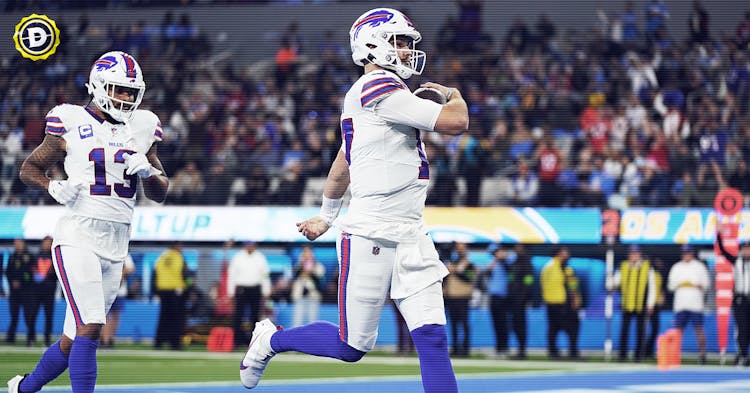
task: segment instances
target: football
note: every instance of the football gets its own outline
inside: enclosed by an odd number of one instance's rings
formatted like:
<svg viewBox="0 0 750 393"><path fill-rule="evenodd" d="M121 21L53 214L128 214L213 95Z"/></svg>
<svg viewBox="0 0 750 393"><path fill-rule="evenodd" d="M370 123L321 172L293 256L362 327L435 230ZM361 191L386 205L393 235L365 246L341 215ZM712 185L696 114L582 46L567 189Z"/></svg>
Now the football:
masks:
<svg viewBox="0 0 750 393"><path fill-rule="evenodd" d="M442 105L446 103L447 99L445 95L440 91L434 88L422 87L415 90L413 94L421 98L429 100L437 103Z"/></svg>

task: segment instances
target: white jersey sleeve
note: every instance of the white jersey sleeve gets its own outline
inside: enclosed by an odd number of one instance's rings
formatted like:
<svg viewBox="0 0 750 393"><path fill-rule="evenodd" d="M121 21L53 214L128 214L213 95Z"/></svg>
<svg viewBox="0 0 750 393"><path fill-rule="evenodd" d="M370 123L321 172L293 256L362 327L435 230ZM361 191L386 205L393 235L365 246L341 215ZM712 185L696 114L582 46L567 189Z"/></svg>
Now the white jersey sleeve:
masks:
<svg viewBox="0 0 750 393"><path fill-rule="evenodd" d="M438 118L442 110L442 105L429 100L418 97L405 90L398 90L389 95L377 104L375 111L380 117L389 122L407 125L415 128L421 130L433 131Z"/></svg>

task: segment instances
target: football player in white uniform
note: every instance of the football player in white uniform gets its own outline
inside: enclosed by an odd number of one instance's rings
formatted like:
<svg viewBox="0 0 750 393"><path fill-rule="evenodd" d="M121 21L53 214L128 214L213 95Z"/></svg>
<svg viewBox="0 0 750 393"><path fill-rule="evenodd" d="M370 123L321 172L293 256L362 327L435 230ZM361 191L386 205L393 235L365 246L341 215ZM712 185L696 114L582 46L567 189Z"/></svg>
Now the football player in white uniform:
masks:
<svg viewBox="0 0 750 393"><path fill-rule="evenodd" d="M422 130L458 135L468 129L468 108L458 90L433 83L422 85L439 91L448 98L444 105L413 95L401 80L422 72L426 53L415 49L422 37L406 16L394 9L378 8L366 12L355 21L349 33L354 63L364 67L364 74L347 92L341 117L342 146L328 174L320 215L297 224L299 231L310 240L314 240L334 225L342 230L337 243L340 273L338 292L339 324L318 322L287 330L278 330L269 319L257 323L250 346L240 366L241 381L246 388L255 388L270 358L278 352L292 351L356 362L374 347L383 305L392 298L407 323L419 355L424 391L429 392L457 392L457 385L448 354L441 281L448 272L439 258L422 218L429 179L429 166L422 141ZM346 188L351 187L352 197L347 215L337 218Z"/></svg>
<svg viewBox="0 0 750 393"><path fill-rule="evenodd" d="M160 203L165 200L169 181L157 156L156 143L162 139L162 130L157 116L150 111L137 109L143 97L145 85L140 67L130 55L122 52L107 52L93 63L87 88L93 99L85 106L65 104L54 107L46 116L46 137L22 164L20 177L27 185L46 189L55 200L66 207L64 216L57 222L53 235L53 263L67 303L63 334L60 340L47 349L33 372L24 377L16 376L8 382L9 392L36 392L68 368L73 393L94 392L97 374L96 352L98 339L108 311L115 299L119 286L124 260L127 256L131 222L138 182L142 181L146 197ZM62 159L67 180L51 180L46 175L47 170Z"/></svg>

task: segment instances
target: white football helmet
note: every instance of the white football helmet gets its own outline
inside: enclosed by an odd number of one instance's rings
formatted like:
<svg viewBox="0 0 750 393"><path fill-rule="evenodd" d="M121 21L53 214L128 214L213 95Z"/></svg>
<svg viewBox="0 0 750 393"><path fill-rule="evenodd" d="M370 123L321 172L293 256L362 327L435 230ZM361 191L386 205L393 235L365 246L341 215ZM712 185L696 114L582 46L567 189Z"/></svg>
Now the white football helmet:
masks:
<svg viewBox="0 0 750 393"><path fill-rule="evenodd" d="M395 72L402 78L406 79L412 76L421 74L425 64L426 56L424 52L416 49L416 45L421 39L421 35L413 26L410 20L404 14L397 10L388 8L378 8L366 12L356 19L350 30L350 41L352 52L352 58L355 64L363 66L367 63L372 63ZM398 49L398 51L408 50L410 55L406 63L402 62L397 52L396 43L396 38L405 38L409 45L409 49Z"/></svg>
<svg viewBox="0 0 750 393"><path fill-rule="evenodd" d="M126 53L119 51L112 51L104 54L95 61L90 72L89 81L86 85L89 94L93 96L93 101L98 108L109 115L115 120L122 122L128 121L141 102L145 91L145 84L140 66L133 57ZM115 92L118 87L122 87L137 90L134 101L132 102L115 98Z"/></svg>

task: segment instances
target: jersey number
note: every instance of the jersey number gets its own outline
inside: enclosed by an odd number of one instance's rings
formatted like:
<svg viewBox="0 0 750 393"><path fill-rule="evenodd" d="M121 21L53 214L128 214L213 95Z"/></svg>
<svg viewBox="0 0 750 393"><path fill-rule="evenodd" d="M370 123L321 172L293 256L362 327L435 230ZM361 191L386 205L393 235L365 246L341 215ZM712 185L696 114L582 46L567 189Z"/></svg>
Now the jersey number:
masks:
<svg viewBox="0 0 750 393"><path fill-rule="evenodd" d="M95 183L90 186L90 195L110 196L112 187L106 183L105 151L104 148L95 148L90 151L89 156L89 161L94 161L94 171ZM120 183L114 183L114 192L120 197L125 198L132 198L135 194L137 187L138 178L136 174L130 175L125 174L125 170L123 170L123 178L129 181L130 186ZM133 150L121 149L114 154L114 163L124 163L123 153L135 153Z"/></svg>

